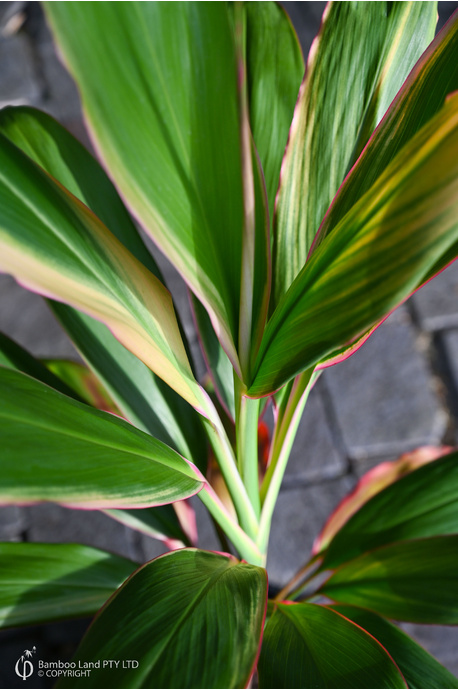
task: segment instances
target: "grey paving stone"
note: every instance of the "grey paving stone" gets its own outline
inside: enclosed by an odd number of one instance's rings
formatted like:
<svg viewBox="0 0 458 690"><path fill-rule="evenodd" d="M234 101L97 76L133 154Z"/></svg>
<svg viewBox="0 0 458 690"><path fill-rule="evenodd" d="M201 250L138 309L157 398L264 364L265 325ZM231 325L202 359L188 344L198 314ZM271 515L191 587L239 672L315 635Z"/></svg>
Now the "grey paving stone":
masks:
<svg viewBox="0 0 458 690"><path fill-rule="evenodd" d="M10 36L16 33L22 25L25 20L25 11L27 3L23 1L9 2L0 2L0 34L3 36Z"/></svg>
<svg viewBox="0 0 458 690"><path fill-rule="evenodd" d="M8 506L0 508L0 541L15 541L20 540L22 532L26 529L27 523L26 517L24 511L17 506Z"/></svg>
<svg viewBox="0 0 458 690"><path fill-rule="evenodd" d="M458 326L458 263L456 261L412 296L411 301L415 316L421 327L427 331L435 331Z"/></svg>
<svg viewBox="0 0 458 690"><path fill-rule="evenodd" d="M443 371L448 389L450 405L456 417L458 417L458 329L445 331L437 336L437 346L439 365ZM458 441L458 430L455 429L455 441Z"/></svg>
<svg viewBox="0 0 458 690"><path fill-rule="evenodd" d="M45 301L38 295L22 288L13 278L7 275L0 275L0 331L5 333L31 352L34 356L44 358L68 358L78 360L79 356L71 342L49 309Z"/></svg>
<svg viewBox="0 0 458 690"><path fill-rule="evenodd" d="M278 586L284 585L307 560L314 540L319 533L330 513L347 493L353 488L354 482L350 477L346 476L341 478L324 482L320 484L281 491L273 517L267 564L270 584Z"/></svg>
<svg viewBox="0 0 458 690"><path fill-rule="evenodd" d="M50 31L46 23L41 7L38 3L32 3L29 9L29 22L27 26L35 45L43 79L44 91L40 107L48 112L63 123L69 120L81 119L81 107L79 93L74 81L63 64L58 54Z"/></svg>
<svg viewBox="0 0 458 690"><path fill-rule="evenodd" d="M153 539L143 534L139 535L140 541L141 555L140 559L143 563L151 560L168 551L169 550L164 543L158 540Z"/></svg>
<svg viewBox="0 0 458 690"><path fill-rule="evenodd" d="M22 34L8 36L0 36L0 63L2 67L0 73L0 108L9 105L36 105L40 98L41 94L37 77L34 67L33 53L27 37Z"/></svg>
<svg viewBox="0 0 458 690"><path fill-rule="evenodd" d="M322 15L326 6L326 2L301 2L287 1L281 3L289 15L292 21L300 41L305 60L306 59L312 42L319 31Z"/></svg>
<svg viewBox="0 0 458 690"><path fill-rule="evenodd" d="M458 4L456 0L452 2L450 1L442 1L438 2L438 13L439 17L437 27L437 32L441 29L445 23L458 8Z"/></svg>
<svg viewBox="0 0 458 690"><path fill-rule="evenodd" d="M379 328L363 346L349 359L326 371L323 377L328 388L349 457L356 460L372 457L396 456L408 450L427 444L435 445L440 442L446 428L447 417L433 388L432 376L425 359L417 345L411 324L389 320Z"/></svg>
<svg viewBox="0 0 458 690"><path fill-rule="evenodd" d="M339 451L334 440L322 395L319 381L312 391L306 405L292 450L290 458L285 474L283 487L293 487L299 484L324 479L334 478L343 474L347 471L347 462L342 452Z"/></svg>
<svg viewBox="0 0 458 690"><path fill-rule="evenodd" d="M449 671L458 677L458 627L450 626L402 624L402 628L418 642L422 646L441 662Z"/></svg>
<svg viewBox="0 0 458 690"><path fill-rule="evenodd" d="M217 536L213 522L207 510L198 497L196 496L189 500L195 511L198 536L198 547L205 550L222 550L220 542Z"/></svg>
<svg viewBox="0 0 458 690"><path fill-rule="evenodd" d="M130 558L135 559L138 553L135 544L137 533L102 513L97 511L67 509L54 504L41 504L25 508L30 526L27 535L27 541L58 543L80 543L95 547Z"/></svg>
<svg viewBox="0 0 458 690"><path fill-rule="evenodd" d="M397 459L399 455L395 457L390 455L385 457L374 457L363 459L358 460L351 463L354 474L359 479L367 472L371 470L378 465L386 461L392 461Z"/></svg>

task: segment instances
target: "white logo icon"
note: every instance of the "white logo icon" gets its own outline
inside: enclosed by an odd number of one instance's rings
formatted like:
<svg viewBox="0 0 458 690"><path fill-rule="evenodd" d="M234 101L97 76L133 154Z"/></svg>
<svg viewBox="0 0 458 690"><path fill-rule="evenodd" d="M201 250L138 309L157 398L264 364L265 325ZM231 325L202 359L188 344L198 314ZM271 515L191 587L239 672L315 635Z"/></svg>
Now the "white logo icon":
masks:
<svg viewBox="0 0 458 690"><path fill-rule="evenodd" d="M15 667L15 671L17 675L25 681L28 678L33 674L33 665L30 659L32 655L36 653L36 648L37 647L33 646L32 650L25 649L21 656L17 661Z"/></svg>

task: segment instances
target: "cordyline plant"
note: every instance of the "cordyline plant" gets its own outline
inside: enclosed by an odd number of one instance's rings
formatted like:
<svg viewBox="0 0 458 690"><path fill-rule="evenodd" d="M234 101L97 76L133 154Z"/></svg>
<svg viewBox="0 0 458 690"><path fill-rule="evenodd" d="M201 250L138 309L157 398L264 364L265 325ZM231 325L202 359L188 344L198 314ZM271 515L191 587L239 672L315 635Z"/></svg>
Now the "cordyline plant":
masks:
<svg viewBox="0 0 458 690"><path fill-rule="evenodd" d="M62 687L244 688L256 669L260 687L458 687L457 680L390 620L448 624L458 623L458 454L423 451L371 471L335 512L316 541L310 560L277 597L268 601L266 554L273 511L306 398L321 370L352 355L395 307L458 255L458 95L458 18L452 19L433 41L437 12L435 2L337 2L328 4L305 68L296 36L284 11L274 3L51 2L44 7L65 61L78 84L92 141L118 191L94 158L51 117L31 108L6 108L0 115L0 267L30 289L44 295L88 365L37 361L6 337L1 340L2 503L17 504L51 501L70 507L98 510L170 544L172 551L140 567L125 559L84 545L15 543L1 545L0 594L2 622L6 626L98 613L74 660L93 669L89 677L61 677ZM182 275L190 290L196 325L212 381L203 386L196 380L186 340L167 291L126 207ZM220 532L223 553L197 550L183 500L196 494L207 508ZM269 404L275 413L272 439L258 450L259 419ZM102 659L138 661L138 668L96 666Z"/></svg>

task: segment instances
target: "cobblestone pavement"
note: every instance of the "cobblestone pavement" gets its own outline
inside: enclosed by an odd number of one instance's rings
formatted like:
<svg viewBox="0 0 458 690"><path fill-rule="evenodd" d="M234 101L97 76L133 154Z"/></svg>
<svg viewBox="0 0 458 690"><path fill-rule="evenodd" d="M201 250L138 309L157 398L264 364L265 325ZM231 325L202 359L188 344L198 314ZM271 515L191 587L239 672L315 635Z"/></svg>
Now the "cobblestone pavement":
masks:
<svg viewBox="0 0 458 690"><path fill-rule="evenodd" d="M268 565L271 581L280 586L304 562L311 543L331 510L364 472L382 460L395 458L401 453L424 444L457 443L458 423L458 262L449 267L393 314L352 358L325 373L313 391L300 428L274 518ZM0 2L0 105L30 104L47 110L87 144L77 90L58 60L38 3ZM0 539L9 540L82 542L115 551L143 562L163 552L162 546L96 512L72 511L52 505L41 505L28 508L5 508L0 511ZM38 357L79 357L42 299L21 289L9 276L0 276L0 328ZM0 633L0 687L16 687L11 666L28 644L45 647L48 659L68 657L88 623L79 621L68 624L56 624L30 629ZM408 625L408 631L458 675L458 631L450 627ZM306 49L315 35L325 3L285 2ZM195 337L188 313L184 287L166 261L160 262L184 320L186 331L196 351ZM202 546L217 547L216 536L196 502ZM456 2L440 2L440 26L457 6Z"/></svg>

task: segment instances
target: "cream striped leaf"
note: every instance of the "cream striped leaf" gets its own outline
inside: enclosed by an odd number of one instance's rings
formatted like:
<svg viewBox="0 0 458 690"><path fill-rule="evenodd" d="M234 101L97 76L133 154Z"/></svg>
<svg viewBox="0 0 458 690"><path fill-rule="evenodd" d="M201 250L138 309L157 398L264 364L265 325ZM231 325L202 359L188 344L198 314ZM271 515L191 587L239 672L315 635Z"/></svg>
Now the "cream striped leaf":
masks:
<svg viewBox="0 0 458 690"><path fill-rule="evenodd" d="M326 8L320 32L312 46L308 59L306 75L302 85L291 128L287 151L282 166L274 233L274 283L272 297L274 308L304 265L316 233L327 209L356 156L377 124L416 61L433 37L437 13L436 3L432 2L330 2Z"/></svg>
<svg viewBox="0 0 458 690"><path fill-rule="evenodd" d="M260 348L254 380L248 392L252 396L266 395L277 389L299 372L318 363L337 348L356 340L415 289L420 279L458 239L458 96L449 100L441 111L423 127L400 152L373 186L341 221L332 234L318 247L277 308L268 325Z"/></svg>
<svg viewBox="0 0 458 690"><path fill-rule="evenodd" d="M202 451L205 439L201 422L196 412L178 395L153 374L143 362L122 346L104 324L62 303L48 301L49 305L81 354L127 419L138 427L170 446L200 467L204 466ZM38 165L93 211L107 227L135 257L162 282L161 274L110 180L99 164L81 144L55 120L45 113L29 107L9 107L0 111L0 131Z"/></svg>
<svg viewBox="0 0 458 690"><path fill-rule="evenodd" d="M84 111L96 145L123 197L143 226L182 275L207 310L219 339L238 373L242 377L238 348L240 329L240 305L253 296L252 314L263 323L268 284L259 280L252 294L243 294L242 277L243 232L245 223L237 62L232 25L226 3L165 2L93 3L47 3L44 7L67 63L81 90ZM266 276L268 255L255 258L262 275ZM252 336L244 323L242 337ZM260 236L260 246L267 244Z"/></svg>
<svg viewBox="0 0 458 690"><path fill-rule="evenodd" d="M75 307L105 323L122 344L139 358L193 406L202 411L206 404L206 397L193 377L176 320L170 293L109 231L91 211L41 170L5 137L0 135L0 269L11 274L26 287Z"/></svg>
<svg viewBox="0 0 458 690"><path fill-rule="evenodd" d="M330 207L315 239L315 246L323 240L358 200L374 183L397 153L442 107L448 95L458 89L458 11L450 20L425 51L411 72L374 133L362 154L340 188Z"/></svg>

